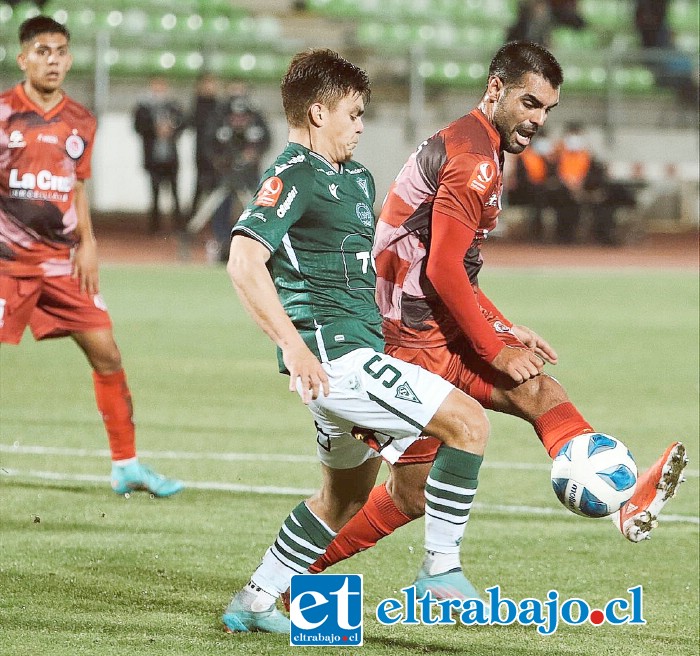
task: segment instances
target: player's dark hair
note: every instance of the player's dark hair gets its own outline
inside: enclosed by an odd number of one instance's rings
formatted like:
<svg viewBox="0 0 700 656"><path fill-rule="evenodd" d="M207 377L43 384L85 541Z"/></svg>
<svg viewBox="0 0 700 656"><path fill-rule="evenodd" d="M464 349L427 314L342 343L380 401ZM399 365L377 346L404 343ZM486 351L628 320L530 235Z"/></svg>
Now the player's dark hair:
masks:
<svg viewBox="0 0 700 656"><path fill-rule="evenodd" d="M65 36L68 41L70 41L70 33L67 27L56 21L50 17L42 15L37 15L26 20L21 24L18 31L20 45L30 41L40 34L45 34L49 33L54 34L59 33Z"/></svg>
<svg viewBox="0 0 700 656"><path fill-rule="evenodd" d="M357 93L361 95L365 103L369 102L371 93L370 82L366 72L343 58L337 53L328 49L312 49L297 54L293 57L281 83L281 90L283 105L288 122L291 127L300 127L306 124L308 109L316 102L322 103L332 110L342 98L351 93Z"/></svg>
<svg viewBox="0 0 700 656"><path fill-rule="evenodd" d="M553 55L544 47L535 43L524 41L513 41L502 46L491 61L488 73L489 77L496 76L500 78L505 86L510 86L518 83L526 73L534 73L541 76L550 83L553 88L559 88L563 82L563 73L561 67Z"/></svg>

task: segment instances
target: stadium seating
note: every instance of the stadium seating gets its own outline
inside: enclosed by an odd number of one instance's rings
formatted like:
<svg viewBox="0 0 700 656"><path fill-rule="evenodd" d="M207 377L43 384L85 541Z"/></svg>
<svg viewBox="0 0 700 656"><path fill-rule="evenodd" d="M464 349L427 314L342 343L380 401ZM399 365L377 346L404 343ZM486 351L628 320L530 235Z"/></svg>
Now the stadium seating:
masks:
<svg viewBox="0 0 700 656"><path fill-rule="evenodd" d="M254 80L277 79L286 68L289 57L279 19L268 15L253 16L226 0L143 0L137 3L132 0L112 0L108 3L97 0L49 0L41 11L71 29L75 73L93 74L97 59L95 43L100 33L109 47L100 54L112 75L137 77L162 73L180 77L194 77L206 69L230 76L239 76ZM15 7L0 1L0 68L13 68L17 29L23 20L40 12L32 2L22 2Z"/></svg>

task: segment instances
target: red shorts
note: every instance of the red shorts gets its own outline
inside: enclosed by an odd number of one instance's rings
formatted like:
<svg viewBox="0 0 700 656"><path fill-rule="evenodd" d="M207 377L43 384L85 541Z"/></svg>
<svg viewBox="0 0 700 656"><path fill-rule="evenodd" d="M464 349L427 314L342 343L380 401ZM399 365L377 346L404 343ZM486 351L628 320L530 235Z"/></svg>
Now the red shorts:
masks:
<svg viewBox="0 0 700 656"><path fill-rule="evenodd" d="M105 329L111 329L112 325L105 303L99 294L91 295L80 291L78 280L68 276L54 276L15 277L0 274L0 343L19 344L25 329L28 324L36 340L66 336L76 332L84 332Z"/></svg>
<svg viewBox="0 0 700 656"><path fill-rule="evenodd" d="M476 400L485 408L490 408L492 392L495 384L504 389L518 385L508 377L498 372L476 354L465 338L443 346L428 348L420 348L386 345L386 353L404 361L416 364L440 376ZM433 461L441 442L435 438L430 437L414 442L399 459L397 464L420 463L428 463ZM511 333L499 330L494 326L497 335L506 346L525 348L524 344ZM501 322L498 318L485 313L487 320L493 325Z"/></svg>

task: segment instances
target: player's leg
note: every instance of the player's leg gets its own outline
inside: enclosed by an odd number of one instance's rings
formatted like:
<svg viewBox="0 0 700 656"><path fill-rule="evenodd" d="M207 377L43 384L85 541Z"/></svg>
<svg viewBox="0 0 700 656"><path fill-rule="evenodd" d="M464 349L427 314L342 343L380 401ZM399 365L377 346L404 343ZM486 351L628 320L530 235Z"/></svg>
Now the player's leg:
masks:
<svg viewBox="0 0 700 656"><path fill-rule="evenodd" d="M116 494L126 494L136 491L146 491L157 497L169 497L182 490L184 485L181 481L166 478L139 462L136 450L132 399L125 372L122 366L121 357L111 329L98 330L72 333L72 337L85 354L93 370L93 383L97 407L103 419L108 438L112 460L111 485Z"/></svg>
<svg viewBox="0 0 700 656"><path fill-rule="evenodd" d="M136 490L145 490L159 497L169 496L181 490L183 486L181 482L165 478L139 463L136 453L131 395L121 361L121 355L113 337L110 317L100 295L91 295L81 291L77 280L69 276L44 277L40 297L30 319L30 326L36 340L71 336L85 354L93 370L93 383L98 409L102 415L108 438L112 459L112 488L120 495Z"/></svg>
<svg viewBox="0 0 700 656"><path fill-rule="evenodd" d="M374 483L381 462L380 458L372 457L361 443L353 443L351 436L345 445L339 445L340 453L333 456L338 463L340 458L346 458L344 464L360 461L358 466L337 469L322 464L323 479L320 491L294 508L283 524L274 543L268 548L260 564L245 587L234 595L221 618L228 632L262 631L276 633L289 632L289 620L275 608L276 599L288 589L293 575L305 573L311 565L326 549L344 523L362 507Z"/></svg>
<svg viewBox="0 0 700 656"><path fill-rule="evenodd" d="M575 436L595 430L569 400L564 389L558 381L546 375L541 375L515 387L496 385L492 390L490 402L484 401L489 408L520 417L531 423L550 456L554 458L562 447ZM617 512L612 515L613 523L629 541L638 542L649 538L651 532L658 524L658 516L665 505L676 493L678 486L685 480L682 473L688 461L683 443L673 442L653 465L638 478L636 489L630 500ZM478 386L475 382L471 388L475 395L479 396Z"/></svg>
<svg viewBox="0 0 700 656"><path fill-rule="evenodd" d="M426 480L439 445L438 441L431 438L417 440L404 454L412 455L414 446L430 445L432 451L424 462L410 462L404 463L402 459L394 465L389 465L390 473L387 480L373 488L364 506L344 525L326 551L309 569L314 573L319 573L333 565L373 546L380 540L414 519L423 516L425 505L424 489Z"/></svg>

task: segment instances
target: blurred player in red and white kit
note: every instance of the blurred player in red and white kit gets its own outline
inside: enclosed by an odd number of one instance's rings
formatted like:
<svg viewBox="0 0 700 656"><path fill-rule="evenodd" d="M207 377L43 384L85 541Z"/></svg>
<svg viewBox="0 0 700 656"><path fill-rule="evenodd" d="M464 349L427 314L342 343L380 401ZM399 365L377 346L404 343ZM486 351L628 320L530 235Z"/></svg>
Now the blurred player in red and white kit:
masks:
<svg viewBox="0 0 700 656"><path fill-rule="evenodd" d="M182 490L182 482L163 477L137 461L131 399L107 308L99 294L97 254L85 184L91 173L91 157L97 125L94 116L60 89L72 62L67 28L48 17L38 16L26 20L19 28L21 51L16 60L26 79L0 95L0 343L18 344L28 324L36 340L70 336L83 351L92 367L96 402L106 427L112 459L112 487L119 495L142 489L162 498Z"/></svg>
<svg viewBox="0 0 700 656"><path fill-rule="evenodd" d="M407 161L389 191L378 222L373 252L377 269L377 299L382 314L387 353L438 374L490 409L528 420L552 459L573 436L595 431L574 406L560 383L543 372L545 362L555 364L558 356L550 344L532 330L507 320L479 287L477 277L482 265L481 243L495 227L501 207L503 154L523 152L559 101L559 89L564 79L559 64L545 48L528 42L511 42L500 49L490 64L486 91L478 107L423 142ZM311 571L319 571L368 547L424 512L423 487L438 444L430 437L413 444L391 469L387 483L375 487L366 505L341 531ZM683 444L674 442L647 474L640 476L634 497L614 517L618 529L633 543L645 538L656 524L656 516L675 490L687 461ZM431 589L439 596L473 596L474 591L462 589L444 574L435 577ZM430 576L433 563L425 562L419 580ZM438 563L435 572L445 572L450 564Z"/></svg>

